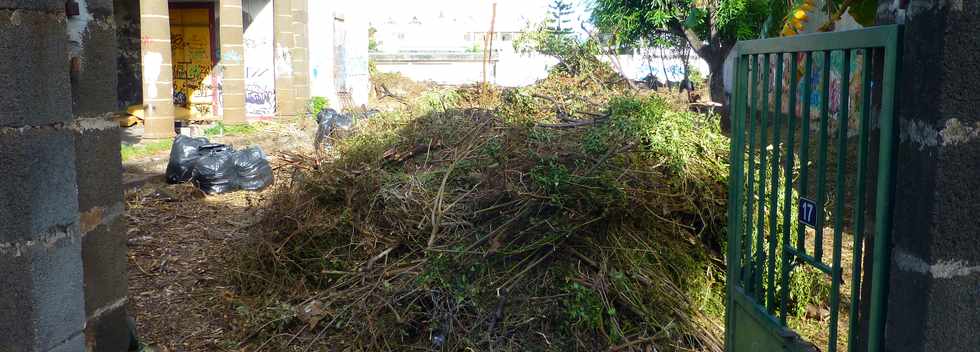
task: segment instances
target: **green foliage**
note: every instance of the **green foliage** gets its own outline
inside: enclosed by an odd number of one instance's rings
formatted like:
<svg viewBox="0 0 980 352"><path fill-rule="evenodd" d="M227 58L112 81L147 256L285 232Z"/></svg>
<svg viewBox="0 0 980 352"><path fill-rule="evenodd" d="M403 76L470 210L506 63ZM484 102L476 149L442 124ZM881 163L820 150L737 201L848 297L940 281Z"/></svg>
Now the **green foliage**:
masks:
<svg viewBox="0 0 980 352"><path fill-rule="evenodd" d="M769 13L770 0L723 0L716 2L702 2L690 0L672 1L646 0L624 2L617 0L595 0L591 21L601 29L614 35L617 41L638 43L643 39L649 38L652 34L666 32L680 36L685 28L694 30L702 40L718 40L731 43L738 39L757 38L763 22Z"/></svg>
<svg viewBox="0 0 980 352"><path fill-rule="evenodd" d="M417 113L424 114L442 111L446 111L457 106L460 101L461 97L459 93L453 89L446 88L444 89L436 89L425 92L418 97L417 97L414 105Z"/></svg>
<svg viewBox="0 0 980 352"><path fill-rule="evenodd" d="M726 142L717 125L708 117L688 112L671 111L663 98L655 97L640 99L623 97L614 99L610 104L610 117L608 123L589 132L586 138L585 150L591 154L610 150L610 146L625 145L631 143L636 143L635 147L662 162L676 172L684 172L691 169L689 164L696 161L702 162L709 160L704 158ZM722 160L711 160L711 166L704 169L704 165L698 165L697 169L720 170ZM725 176L720 174L709 175L717 180Z"/></svg>
<svg viewBox="0 0 980 352"><path fill-rule="evenodd" d="M699 89L699 88L703 87L707 79L704 73L695 67L692 66L688 68L690 82L694 85L695 89Z"/></svg>
<svg viewBox="0 0 980 352"><path fill-rule="evenodd" d="M368 66L369 74L372 78L373 77L380 73L379 72L377 68L377 64L375 60L373 59L369 59L368 62Z"/></svg>
<svg viewBox="0 0 980 352"><path fill-rule="evenodd" d="M550 24L552 21L544 21L536 24L532 24L518 35L513 42L513 46L515 51L523 53L530 53L534 52L559 58L568 56L578 49L579 44L573 36L554 31Z"/></svg>
<svg viewBox="0 0 980 352"><path fill-rule="evenodd" d="M205 135L210 137L212 136L235 135L249 135L258 132L257 126L250 124L245 124L227 125L220 121L216 121L213 126L205 130Z"/></svg>
<svg viewBox="0 0 980 352"><path fill-rule="evenodd" d="M576 325L580 325L597 330L603 326L604 312L602 301L594 291L574 281L565 288L569 295L566 301L566 311L571 322ZM615 309L610 307L609 312L615 315Z"/></svg>
<svg viewBox="0 0 980 352"><path fill-rule="evenodd" d="M470 53L478 53L483 51L483 45L479 43L475 43L465 48L465 52Z"/></svg>
<svg viewBox="0 0 980 352"><path fill-rule="evenodd" d="M571 20L568 18L573 12L571 4L564 0L553 0L549 7L549 16L550 21L553 25L552 29L555 34L562 35L571 35L572 30L569 24Z"/></svg>
<svg viewBox="0 0 980 352"><path fill-rule="evenodd" d="M598 44L592 39L581 41L571 33L556 32L551 26L550 20L535 24L532 24L516 37L512 45L516 51L522 53L538 53L554 57L559 61L557 68L561 71L573 75L577 75L582 72L583 67L591 66L600 62L596 57L600 53Z"/></svg>
<svg viewBox="0 0 980 352"><path fill-rule="evenodd" d="M144 144L124 145L121 146L121 158L123 162L148 156L171 150L174 140L168 139L166 140L152 141Z"/></svg>
<svg viewBox="0 0 980 352"><path fill-rule="evenodd" d="M308 112L313 116L314 120L318 114L323 110L329 107L329 100L325 97L319 96L315 96L310 99L308 103Z"/></svg>
<svg viewBox="0 0 980 352"><path fill-rule="evenodd" d="M369 40L368 46L369 52L379 52L380 50L379 44L376 38L377 29L372 26L368 28Z"/></svg>
<svg viewBox="0 0 980 352"><path fill-rule="evenodd" d="M855 20L857 22L863 26L873 26L875 23L877 12L877 8L878 2L875 0L857 0L852 3L848 9L848 14L852 16Z"/></svg>

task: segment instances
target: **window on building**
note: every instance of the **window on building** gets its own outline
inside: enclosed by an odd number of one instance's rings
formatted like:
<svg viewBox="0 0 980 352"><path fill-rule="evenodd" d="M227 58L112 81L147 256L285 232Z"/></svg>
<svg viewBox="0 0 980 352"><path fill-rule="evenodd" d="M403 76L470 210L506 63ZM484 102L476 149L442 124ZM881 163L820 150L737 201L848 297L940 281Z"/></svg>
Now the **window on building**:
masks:
<svg viewBox="0 0 980 352"><path fill-rule="evenodd" d="M503 35L502 33L501 39L504 41L509 41L513 40L513 34L511 33L504 33Z"/></svg>

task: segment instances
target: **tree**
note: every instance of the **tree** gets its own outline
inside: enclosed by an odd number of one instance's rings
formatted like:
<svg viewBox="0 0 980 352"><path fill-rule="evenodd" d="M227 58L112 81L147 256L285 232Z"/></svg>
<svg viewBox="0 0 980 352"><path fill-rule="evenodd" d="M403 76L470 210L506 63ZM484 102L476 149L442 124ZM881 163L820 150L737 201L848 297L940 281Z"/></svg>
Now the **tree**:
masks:
<svg viewBox="0 0 980 352"><path fill-rule="evenodd" d="M375 27L371 26L370 26L368 30L369 38L369 42L368 46L369 52L378 52L380 51L379 44L376 38L377 29Z"/></svg>
<svg viewBox="0 0 980 352"><path fill-rule="evenodd" d="M763 22L767 19L770 0L640 0L629 1L615 0L594 0L591 21L602 31L614 34L614 39L623 43L654 43L655 35L668 34L683 38L698 55L708 63L710 74L709 83L711 100L718 102L726 102L722 75L725 59L738 39L758 38ZM782 0L771 0L777 2Z"/></svg>
<svg viewBox="0 0 980 352"><path fill-rule="evenodd" d="M572 29L570 24L570 19L568 18L573 12L571 4L570 4L563 0L553 0L552 4L549 7L549 13L551 22L554 26L554 32L563 35L571 34Z"/></svg>

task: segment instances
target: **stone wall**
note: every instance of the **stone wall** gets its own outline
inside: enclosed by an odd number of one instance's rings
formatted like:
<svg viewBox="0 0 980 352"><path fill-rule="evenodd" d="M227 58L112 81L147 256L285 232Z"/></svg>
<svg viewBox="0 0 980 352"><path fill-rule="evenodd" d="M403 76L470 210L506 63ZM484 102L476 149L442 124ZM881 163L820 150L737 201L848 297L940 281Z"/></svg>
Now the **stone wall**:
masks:
<svg viewBox="0 0 980 352"><path fill-rule="evenodd" d="M887 351L975 351L980 344L980 262L980 119L980 35L980 5L976 0L932 1L912 0L903 10L897 1L880 1L879 18L882 23L904 23L903 57L900 66L897 119L900 127L895 188L893 241L888 311L885 337Z"/></svg>

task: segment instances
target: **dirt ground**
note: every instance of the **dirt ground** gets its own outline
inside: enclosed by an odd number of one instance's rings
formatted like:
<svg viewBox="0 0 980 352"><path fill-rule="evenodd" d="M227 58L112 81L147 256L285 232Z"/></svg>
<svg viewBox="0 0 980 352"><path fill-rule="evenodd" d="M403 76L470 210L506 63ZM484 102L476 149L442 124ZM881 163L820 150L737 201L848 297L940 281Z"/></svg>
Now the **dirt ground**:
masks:
<svg viewBox="0 0 980 352"><path fill-rule="evenodd" d="M241 339L248 336L235 327L233 296L223 285L225 269L221 255L228 245L243 238L247 227L262 215L260 205L272 187L260 192L241 191L207 197L190 184L168 185L162 182L162 174L168 155L164 153L129 161L124 165L129 179L138 180L130 184L126 196L127 207L129 260L129 312L136 317L139 336L147 351L239 351ZM274 168L281 169L281 151L312 153L310 123L269 123L256 135L227 137L237 148L257 144L266 152ZM161 158L164 166L158 165Z"/></svg>

